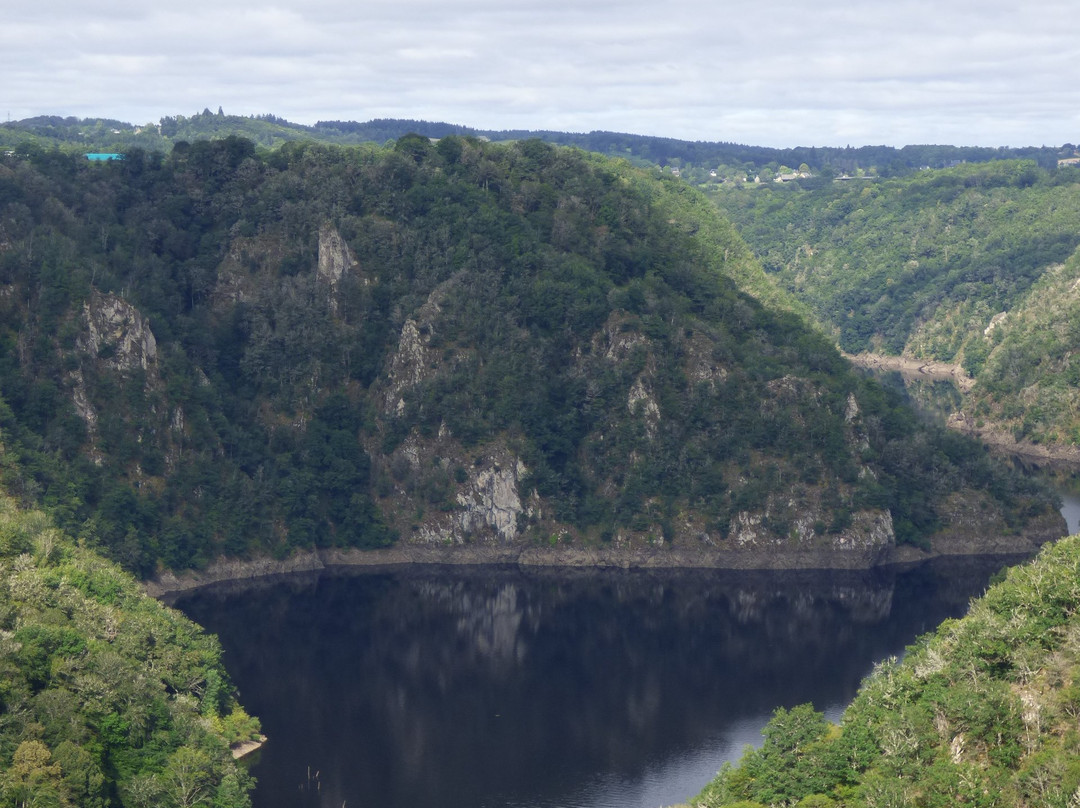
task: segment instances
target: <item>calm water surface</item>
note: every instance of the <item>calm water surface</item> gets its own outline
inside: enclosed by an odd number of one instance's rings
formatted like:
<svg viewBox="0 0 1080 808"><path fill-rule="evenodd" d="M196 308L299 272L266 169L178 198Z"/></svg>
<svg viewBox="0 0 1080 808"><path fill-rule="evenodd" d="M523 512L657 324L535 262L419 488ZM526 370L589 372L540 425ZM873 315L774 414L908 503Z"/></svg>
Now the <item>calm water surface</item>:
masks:
<svg viewBox="0 0 1080 808"><path fill-rule="evenodd" d="M960 615L1004 561L970 559L930 563L915 570L864 573L566 572L503 570L412 570L392 573L332 574L194 594L176 605L221 637L229 669L249 710L259 715L270 740L251 765L258 779L255 808L317 807L513 808L654 808L686 800L749 743L760 743L760 729L775 708L809 701L835 718L875 662L894 654L948 616Z"/></svg>
<svg viewBox="0 0 1080 808"><path fill-rule="evenodd" d="M1068 490L1061 491L1062 501L1063 505L1060 511L1067 521L1068 535L1072 535L1080 533L1080 487L1074 482L1072 487Z"/></svg>

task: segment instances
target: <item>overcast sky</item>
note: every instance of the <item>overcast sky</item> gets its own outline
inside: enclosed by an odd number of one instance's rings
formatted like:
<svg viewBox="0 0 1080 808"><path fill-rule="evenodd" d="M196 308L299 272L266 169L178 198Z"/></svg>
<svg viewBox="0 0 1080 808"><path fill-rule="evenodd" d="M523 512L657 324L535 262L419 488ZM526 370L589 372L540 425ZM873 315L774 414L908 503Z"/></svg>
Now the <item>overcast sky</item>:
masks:
<svg viewBox="0 0 1080 808"><path fill-rule="evenodd" d="M227 114L275 114L299 123L391 117L443 121L486 129L608 130L689 139L778 146L937 143L998 146L1051 145L1080 142L1080 17L1074 0L675 0L292 0L257 2L251 0L21 0L0 10L0 113L13 120L44 114L115 118L136 124L222 107Z"/></svg>

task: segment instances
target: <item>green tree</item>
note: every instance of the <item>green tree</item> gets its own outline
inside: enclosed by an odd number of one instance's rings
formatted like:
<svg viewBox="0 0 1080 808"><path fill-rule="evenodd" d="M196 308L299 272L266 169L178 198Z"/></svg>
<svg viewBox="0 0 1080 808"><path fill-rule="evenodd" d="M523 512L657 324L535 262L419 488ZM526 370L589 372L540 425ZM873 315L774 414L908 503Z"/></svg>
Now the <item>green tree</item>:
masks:
<svg viewBox="0 0 1080 808"><path fill-rule="evenodd" d="M21 742L15 751L10 768L0 776L0 788L7 805L17 808L66 808L72 804L58 764L52 763L52 754L44 743L35 739Z"/></svg>

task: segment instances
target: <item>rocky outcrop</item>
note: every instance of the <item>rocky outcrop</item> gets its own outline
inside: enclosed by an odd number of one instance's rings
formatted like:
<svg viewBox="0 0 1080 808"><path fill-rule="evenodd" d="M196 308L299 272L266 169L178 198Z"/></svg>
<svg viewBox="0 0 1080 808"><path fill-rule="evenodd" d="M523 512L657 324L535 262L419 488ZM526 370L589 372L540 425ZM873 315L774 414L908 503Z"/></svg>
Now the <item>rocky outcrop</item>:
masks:
<svg viewBox="0 0 1080 808"><path fill-rule="evenodd" d="M628 393L627 406L630 413L643 419L645 426L646 433L650 439L654 438L661 418L661 412L649 383L643 373L635 380Z"/></svg>
<svg viewBox="0 0 1080 808"><path fill-rule="evenodd" d="M134 307L118 296L94 292L84 307L84 318L85 330L77 339L76 345L84 353L101 361L105 366L117 371L128 372L138 369L146 371L157 361L157 343L146 318Z"/></svg>
<svg viewBox="0 0 1080 808"><path fill-rule="evenodd" d="M517 485L527 470L520 460L509 459L508 468L494 460L490 467L484 469L477 474L466 491L457 495L456 500L462 510L456 517L457 524L465 535L486 527L494 531L502 542L511 542L518 535L518 520L525 511L518 493Z"/></svg>
<svg viewBox="0 0 1080 808"><path fill-rule="evenodd" d="M338 231L330 225L324 225L319 232L317 279L322 282L327 284L334 289L345 274L356 266L356 258Z"/></svg>
<svg viewBox="0 0 1080 808"><path fill-rule="evenodd" d="M384 411L389 414L400 414L406 405L403 396L406 391L435 375L441 362L441 354L431 346L441 308L441 304L456 282L456 278L452 277L435 288L414 316L405 320L402 326L397 348L390 362L384 399Z"/></svg>
<svg viewBox="0 0 1080 808"><path fill-rule="evenodd" d="M146 318L135 308L118 296L95 292L84 305L82 317L82 329L76 339L76 349L81 355L81 363L66 374L66 381L75 411L82 420L92 441L88 454L95 463L101 463L102 457L93 440L96 436L99 418L87 386L83 363L95 364L101 368L127 375L139 370L145 374L144 383L148 389L157 383L157 343Z"/></svg>
<svg viewBox="0 0 1080 808"><path fill-rule="evenodd" d="M539 499L533 496L527 505L519 492L519 486L527 471L525 464L503 445L495 444L468 457L445 431L436 441L421 442L412 436L397 452L396 461L408 463L412 483L429 473L442 474L445 482L454 478L446 472L453 462L445 455L455 453L457 478L452 484L456 490L448 507L425 507L417 492L403 487L396 490L394 500L383 503L389 518L403 530L405 526L403 518L419 510L424 514L415 521L405 542L421 546L462 546L471 545L509 546L520 538L522 518L539 512Z"/></svg>

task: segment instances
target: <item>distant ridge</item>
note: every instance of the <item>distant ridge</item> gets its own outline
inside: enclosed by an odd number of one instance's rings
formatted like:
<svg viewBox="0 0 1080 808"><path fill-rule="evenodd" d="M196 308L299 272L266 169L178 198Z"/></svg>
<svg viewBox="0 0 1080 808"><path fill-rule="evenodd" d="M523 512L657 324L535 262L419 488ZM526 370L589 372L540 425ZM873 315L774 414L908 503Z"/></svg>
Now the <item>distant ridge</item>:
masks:
<svg viewBox="0 0 1080 808"><path fill-rule="evenodd" d="M977 163L1005 159L1032 159L1045 168L1055 168L1059 159L1073 155L1073 145L1006 148L943 145L873 146L811 146L782 149L722 141L688 141L671 138L603 131L578 133L549 130L488 130L447 122L410 119L375 119L367 121L319 121L313 126L292 123L277 115L238 116L205 110L190 116L164 116L158 123L139 126L111 119L41 116L0 124L0 146L10 148L30 141L42 147L77 148L83 151L118 152L134 147L168 152L176 142L221 138L233 135L248 138L261 146L273 148L290 141L307 140L344 145L372 142L380 145L413 132L433 139L455 135L501 141L536 139L627 159L640 164L676 167L690 165L703 167L734 166L753 173L765 167L808 165L815 173L837 174L870 168L881 177L908 173L924 168L943 168L963 162Z"/></svg>

